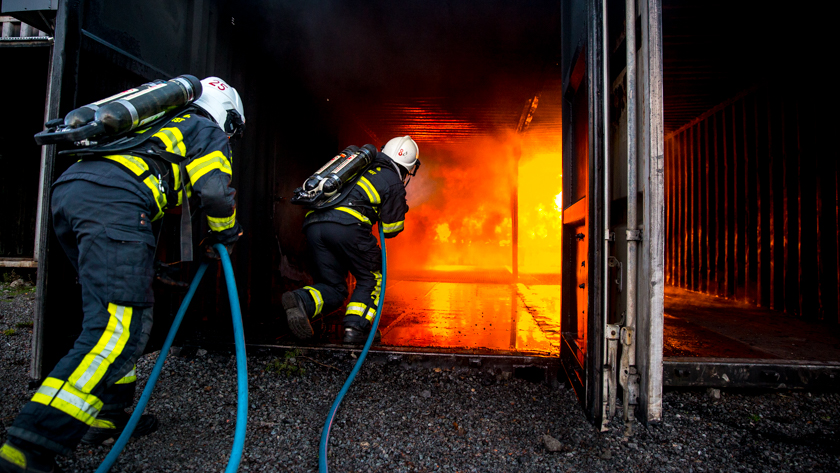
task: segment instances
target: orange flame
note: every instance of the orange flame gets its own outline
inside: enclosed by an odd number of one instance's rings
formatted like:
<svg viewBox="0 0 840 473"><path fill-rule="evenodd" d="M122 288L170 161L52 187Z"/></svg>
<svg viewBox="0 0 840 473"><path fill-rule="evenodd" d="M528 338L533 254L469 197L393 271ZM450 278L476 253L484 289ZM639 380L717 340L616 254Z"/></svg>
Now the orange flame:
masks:
<svg viewBox="0 0 840 473"><path fill-rule="evenodd" d="M455 266L479 268L510 268L512 259L512 192L517 189L519 260L520 273L559 273L561 264L561 155L559 139L552 145L512 134L474 139L462 144L421 143L422 167L407 189L410 210L406 217L405 230L399 238L388 242L389 260L397 272Z"/></svg>

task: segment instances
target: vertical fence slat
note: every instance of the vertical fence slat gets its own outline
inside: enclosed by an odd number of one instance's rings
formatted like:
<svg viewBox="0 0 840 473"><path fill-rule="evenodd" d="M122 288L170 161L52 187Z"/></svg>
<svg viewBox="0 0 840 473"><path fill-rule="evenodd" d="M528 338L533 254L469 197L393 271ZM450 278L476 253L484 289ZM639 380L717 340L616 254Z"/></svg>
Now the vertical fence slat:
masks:
<svg viewBox="0 0 840 473"><path fill-rule="evenodd" d="M792 134L792 128L788 122L788 111L789 103L783 98L779 102L779 121L781 128L781 149L783 165L784 247L784 311L790 315L799 316L799 297L798 293L799 271L799 232L798 195L799 191L798 180L798 165L795 154L791 152Z"/></svg>
<svg viewBox="0 0 840 473"><path fill-rule="evenodd" d="M745 222L747 211L745 172L746 155L744 125L745 121L744 98L733 103L734 116L733 123L734 146L735 150L733 163L734 167L735 209L735 266L736 270L735 287L735 298L739 300L745 300L746 270L746 227Z"/></svg>
<svg viewBox="0 0 840 473"><path fill-rule="evenodd" d="M703 292L708 292L708 217L707 194L707 162L705 132L705 119L697 124L697 148L698 152L697 156L698 164L697 172L698 176L698 196L700 239L699 244L699 277L700 281L699 290Z"/></svg>
<svg viewBox="0 0 840 473"><path fill-rule="evenodd" d="M665 203L665 276L665 284L672 284L671 273L671 265L672 259L671 257L672 245L670 241L670 237L673 229L671 225L671 216L673 209L670 199L672 195L670 187L670 175L672 171L672 167L670 161L670 139L664 140L664 152L665 164L664 169Z"/></svg>
<svg viewBox="0 0 840 473"><path fill-rule="evenodd" d="M677 252L679 251L677 239L677 216L680 210L677 197L679 190L677 183L677 176L679 172L679 168L677 165L676 148L675 139L672 137L668 142L668 147L671 151L671 156L669 161L671 164L670 183L671 195L671 214L670 219L672 228L670 237L668 240L671 246L671 285L679 286L677 259Z"/></svg>
<svg viewBox="0 0 840 473"><path fill-rule="evenodd" d="M695 291L700 291L700 252L698 251L700 247L700 220L699 216L700 212L699 184L700 174L698 165L699 161L697 154L697 131L696 127L691 127L689 137L689 150L691 162L691 166L688 171L692 174L689 183L691 187L691 289Z"/></svg>
<svg viewBox="0 0 840 473"><path fill-rule="evenodd" d="M730 174L732 167L729 161L731 153L729 151L729 140L727 138L729 127L727 127L726 110L721 110L720 115L720 161L721 165L720 178L722 189L721 194L723 198L723 202L721 206L720 220L721 228L721 241L723 244L721 250L720 269L722 286L718 292L721 297L729 297L729 287L732 282L732 278L730 275L730 261L732 257L732 251L729 246L729 240L732 227L729 217L732 210L732 202L729 201L732 197L731 185L732 181Z"/></svg>
<svg viewBox="0 0 840 473"><path fill-rule="evenodd" d="M748 95L744 100L744 168L746 200L744 205L745 211L745 285L744 292L746 301L751 304L758 304L758 242L759 228L757 210L757 199L756 186L758 177L756 167L756 130L755 101L753 95Z"/></svg>
<svg viewBox="0 0 840 473"><path fill-rule="evenodd" d="M686 213L684 210L687 204L687 173L685 160L684 143L685 136L682 132L678 138L678 153L680 165L680 170L679 174L680 182L680 215L679 213L680 227L679 237L680 245L680 287L687 288L687 265L686 256L687 240Z"/></svg>
<svg viewBox="0 0 840 473"><path fill-rule="evenodd" d="M714 191L713 185L714 165L713 156L710 151L710 130L711 120L707 118L703 120L702 125L704 148L704 158L705 166L704 173L705 177L706 239L706 257L705 266L706 272L705 277L707 293L714 293L714 288L713 268L714 260L715 228L714 203L713 195Z"/></svg>

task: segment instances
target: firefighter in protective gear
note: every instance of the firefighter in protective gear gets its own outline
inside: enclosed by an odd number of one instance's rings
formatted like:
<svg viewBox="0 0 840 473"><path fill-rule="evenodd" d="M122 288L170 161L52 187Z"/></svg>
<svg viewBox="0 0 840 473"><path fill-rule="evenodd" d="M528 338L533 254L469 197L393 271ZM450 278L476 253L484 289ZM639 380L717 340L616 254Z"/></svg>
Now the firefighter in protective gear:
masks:
<svg viewBox="0 0 840 473"><path fill-rule="evenodd" d="M232 246L243 232L236 218L235 191L230 187L232 157L229 137L240 134L245 121L243 104L236 90L217 77L203 79L201 102L177 114L138 149L130 149L116 155L85 157L71 166L54 184L51 203L54 229L63 248L77 272L82 295L84 318L81 333L70 352L61 359L9 428L7 442L0 450L0 472L60 471L54 461L55 454L70 454L80 441L97 445L120 435L130 416L123 410L133 404L136 384L135 360L143 353L152 325L154 258L156 242L151 223L162 217L165 209L178 206L183 195L195 197L205 214L212 241ZM134 433L135 437L155 431L158 422L153 416L143 415ZM156 153L172 153L184 158L181 165L155 158Z"/></svg>
<svg viewBox="0 0 840 473"><path fill-rule="evenodd" d="M311 318L328 314L343 305L348 293L346 278L348 272L354 276L356 285L345 310L343 343L360 344L366 340L377 309L382 288L382 267L381 252L376 239L372 234L372 225L377 222L383 226L385 238L393 238L403 231L405 216L408 210L405 187L408 176L413 175L419 166L418 146L408 135L391 139L358 178L338 204L328 209L307 212L303 226L311 259L314 284L282 294L282 302L290 329L297 338L305 339L314 335Z"/></svg>

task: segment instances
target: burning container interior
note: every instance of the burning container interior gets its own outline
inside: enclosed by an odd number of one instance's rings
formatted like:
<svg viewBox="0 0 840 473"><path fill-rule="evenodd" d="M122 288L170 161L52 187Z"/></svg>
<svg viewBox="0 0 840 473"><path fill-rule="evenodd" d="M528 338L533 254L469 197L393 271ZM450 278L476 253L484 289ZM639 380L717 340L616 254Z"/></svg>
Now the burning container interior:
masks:
<svg viewBox="0 0 840 473"><path fill-rule="evenodd" d="M292 190L346 145L383 144L390 138L408 134L418 142L422 167L409 186L406 231L388 243L388 278L378 351L504 356L521 364L540 358L555 370L564 345L571 348L588 394L602 368L595 360L606 324L622 324L626 265L614 264L598 277L602 261L623 262L628 195L622 156L627 150L624 27L624 2L546 1L462 3L438 2L288 2L64 0L46 27L65 55L52 55L48 118L62 117L74 108L147 81L184 74L224 77L242 93L247 117L246 135L234 148L233 170L239 217L246 229L233 257L248 342L253 345L336 347L341 314L318 320L318 337L303 344L294 340L286 326L279 295L311 281L301 227L305 210L290 203ZM803 74L776 74L778 57L813 60L800 13L768 11L756 2L738 6L653 0L642 14L661 14L664 98L664 228L665 257L664 384L713 383L718 371L701 369L700 359L837 361L838 233L836 152L820 144L816 93ZM82 315L71 268L50 231L41 231L33 374L40 378L72 345ZM179 344L204 345L232 342L225 284L220 271L203 281L182 328ZM592 192L604 167L612 170L609 229L615 234L608 255L601 254L598 227L604 204ZM183 294L156 286L156 331L149 349L159 346ZM591 74L594 22L607 6L603 47L608 85L585 98L599 78ZM178 214L165 216L158 256L171 262L177 259ZM598 112L593 106L607 97L608 161L593 150ZM49 184L69 165L48 150L43 181ZM50 228L43 205L38 225ZM182 264L186 281L197 264ZM601 314L601 293L611 309ZM649 373L664 373L655 362Z"/></svg>
<svg viewBox="0 0 840 473"><path fill-rule="evenodd" d="M52 116L64 116L69 110L151 79L189 73L199 76L219 75L236 87L244 99L247 121L245 137L234 146L233 184L237 191L237 214L246 229L233 257L249 344L334 346L342 314L317 320L317 338L301 344L289 334L280 302L282 292L311 282L302 227L305 209L290 203L293 189L345 146L370 143L380 147L393 136L409 135L419 144L421 168L408 187L407 230L387 243L388 279L381 325L383 350L557 357L559 344L562 167L561 146L561 83L559 69L559 6L554 2L493 3L477 6L422 2L397 5L382 1L354 7L344 2L128 2L118 7L109 1L72 2L56 16L57 33L68 52L61 76L62 99L53 104ZM49 271L42 271L44 286L41 365L51 366L75 337L78 295L69 266L53 236L48 238ZM180 332L180 344L230 343L231 330L223 277L203 281ZM184 294L156 286L156 327L150 349L160 342ZM166 261L177 260L178 214L165 216L157 256ZM52 180L71 164L56 157ZM185 281L197 265L183 264ZM60 317L51 309L61 304Z"/></svg>

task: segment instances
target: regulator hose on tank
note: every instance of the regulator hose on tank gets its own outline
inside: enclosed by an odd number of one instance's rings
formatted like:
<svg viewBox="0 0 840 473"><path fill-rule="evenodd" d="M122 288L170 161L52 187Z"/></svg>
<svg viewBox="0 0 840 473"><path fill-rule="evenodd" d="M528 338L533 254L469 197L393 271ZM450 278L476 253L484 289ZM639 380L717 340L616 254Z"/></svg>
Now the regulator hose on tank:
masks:
<svg viewBox="0 0 840 473"><path fill-rule="evenodd" d="M382 291L374 320L373 320L369 336L365 345L354 367L337 396L329 412L323 428L319 449L319 473L327 473L327 448L331 426L333 422L338 408L354 379L360 369L371 346L374 340L384 303L386 283L387 279L387 257L383 226L381 222L378 223L382 258L382 280L381 285Z"/></svg>
<svg viewBox="0 0 840 473"><path fill-rule="evenodd" d="M231 263L226 248L220 244L215 244L215 249L220 256L228 290L234 329L237 369L238 399L236 426L232 450L225 473L236 473L243 453L247 421L248 391L245 345L239 300ZM158 358L139 400L125 428L107 456L95 473L107 473L129 440L146 406L160 374L168 352L198 285L206 271L208 263L204 261L199 267L191 283L188 291L176 315Z"/></svg>

